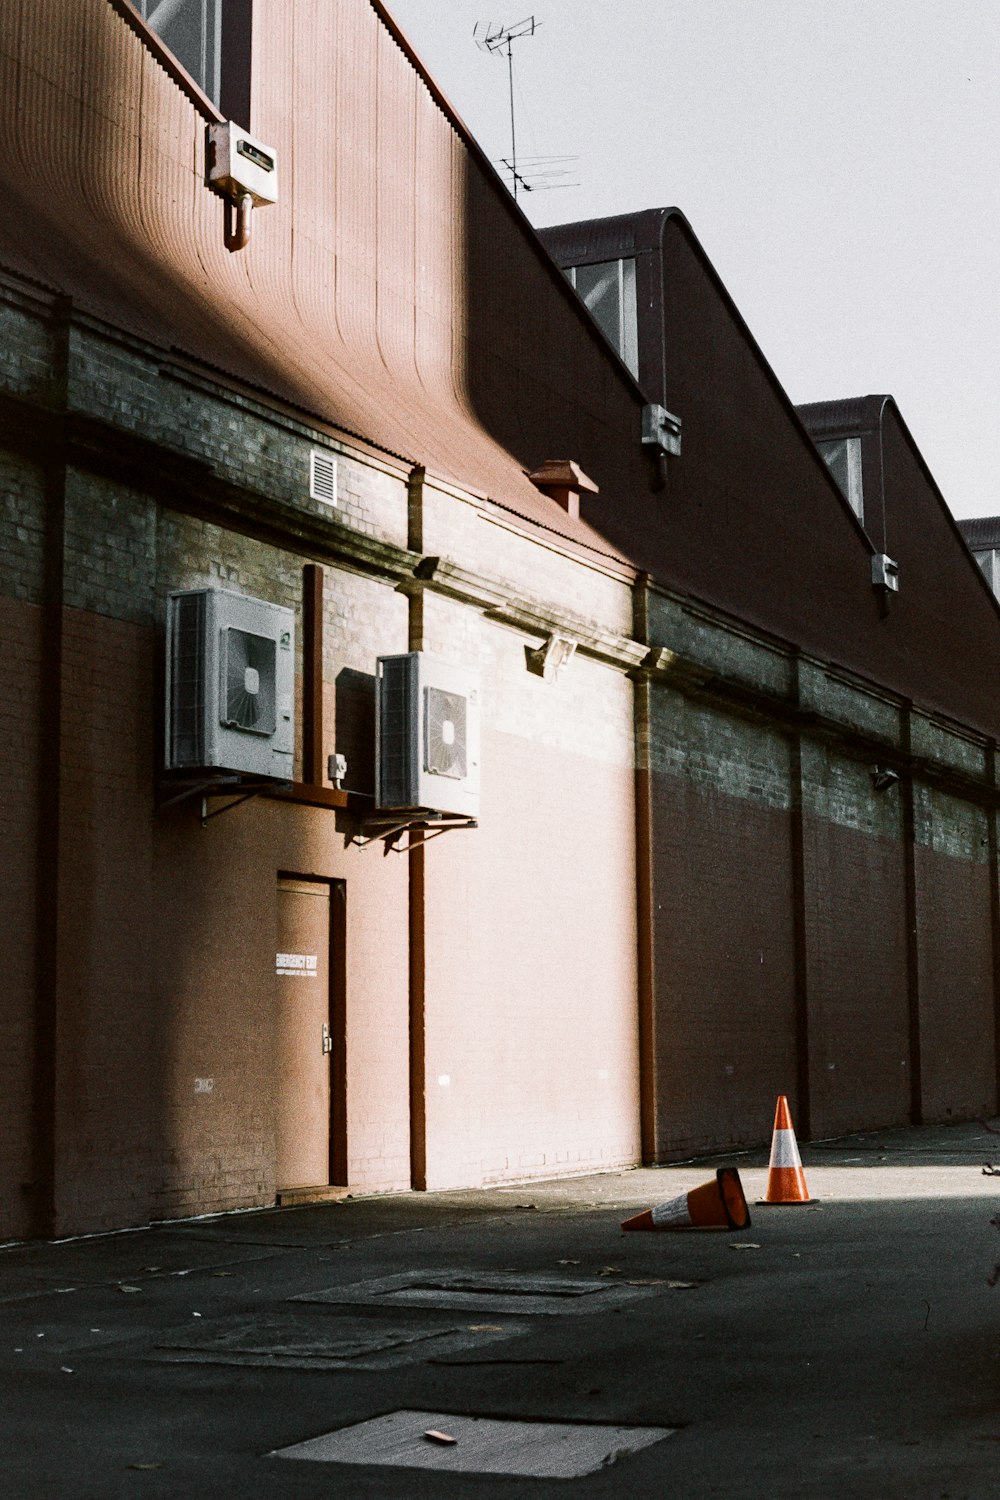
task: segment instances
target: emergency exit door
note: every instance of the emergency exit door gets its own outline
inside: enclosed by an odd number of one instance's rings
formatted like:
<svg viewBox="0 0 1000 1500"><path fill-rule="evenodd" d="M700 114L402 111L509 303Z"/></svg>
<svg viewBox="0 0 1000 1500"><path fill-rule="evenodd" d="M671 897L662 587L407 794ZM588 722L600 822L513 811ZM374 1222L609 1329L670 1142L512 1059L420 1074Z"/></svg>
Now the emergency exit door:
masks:
<svg viewBox="0 0 1000 1500"><path fill-rule="evenodd" d="M333 1021L331 1010L331 933L335 925L331 920L331 883L281 877L277 893L277 949L275 957L277 1021L277 1187L324 1186L331 1182L331 1113L337 1101L332 1099Z"/></svg>

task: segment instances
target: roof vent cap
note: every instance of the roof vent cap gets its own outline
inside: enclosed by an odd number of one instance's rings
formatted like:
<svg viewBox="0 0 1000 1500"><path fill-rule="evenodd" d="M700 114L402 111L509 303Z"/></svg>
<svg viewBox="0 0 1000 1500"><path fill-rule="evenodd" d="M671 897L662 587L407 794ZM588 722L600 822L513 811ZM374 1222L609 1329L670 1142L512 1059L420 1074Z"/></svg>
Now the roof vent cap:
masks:
<svg viewBox="0 0 1000 1500"><path fill-rule="evenodd" d="M573 518L579 518L579 501L581 492L599 494L599 488L573 461L566 459L558 460L548 459L538 468L528 474L529 479L545 494L554 500Z"/></svg>

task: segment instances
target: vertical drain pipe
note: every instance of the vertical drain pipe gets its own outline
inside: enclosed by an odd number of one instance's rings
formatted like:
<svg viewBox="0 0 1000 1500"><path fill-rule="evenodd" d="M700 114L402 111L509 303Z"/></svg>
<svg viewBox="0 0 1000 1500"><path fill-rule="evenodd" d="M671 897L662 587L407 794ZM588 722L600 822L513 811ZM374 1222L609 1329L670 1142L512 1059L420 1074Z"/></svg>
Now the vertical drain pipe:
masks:
<svg viewBox="0 0 1000 1500"><path fill-rule="evenodd" d="M420 844L408 850L408 928L409 950L408 1062L410 1169L411 1189L419 1191L427 1190L426 1094L426 879L425 848ZM415 465L407 480L407 542L409 551L423 553L423 493L425 468ZM418 588L409 594L408 651L423 649L423 592Z"/></svg>
<svg viewBox="0 0 1000 1500"><path fill-rule="evenodd" d="M806 859L802 735L797 725L790 739L790 860L793 900L793 962L795 1047L796 1059L796 1117L802 1135L807 1139L812 1135L810 1019L808 969L809 951L809 936L807 920L807 863ZM799 671L801 659L796 655L794 662L794 690L796 711L801 707Z"/></svg>
<svg viewBox="0 0 1000 1500"><path fill-rule="evenodd" d="M908 767L899 784L902 801L902 819L906 940L906 963L908 1026L909 1111L911 1124L918 1125L923 1121L922 1093L922 1051L919 961L918 904L916 873L916 812L912 755L911 704L906 704L902 710L903 746L907 757Z"/></svg>
<svg viewBox="0 0 1000 1500"><path fill-rule="evenodd" d="M655 1013L653 815L651 753L653 685L647 673L641 672L633 678L634 714L634 805L636 849L635 856L637 954L637 1000L641 1160L645 1166L656 1162ZM633 635L640 643L649 646L648 594L649 574L640 572L633 586Z"/></svg>
<svg viewBox="0 0 1000 1500"><path fill-rule="evenodd" d="M57 1108L59 1053L59 971L61 955L60 888L63 807L62 803L63 631L67 470L64 414L67 406L72 303L67 299L58 300L51 329L53 392L57 409L57 430L44 464L44 562L42 620L42 659L45 669L40 697L35 870L35 986L32 1050L32 1091L33 1117L29 1221L32 1237L53 1238L57 1229L57 1169L58 1151Z"/></svg>
<svg viewBox="0 0 1000 1500"><path fill-rule="evenodd" d="M323 750L324 740L323 703L324 661L323 645L324 575L323 568L314 564L306 564L303 569L303 689L302 722L302 780L308 786L322 786L324 781Z"/></svg>
<svg viewBox="0 0 1000 1500"><path fill-rule="evenodd" d="M994 795L989 805L987 815L987 841L988 845L993 979L994 1052L996 1087L996 1101L995 1108L1000 1109L1000 878L998 838L997 773L997 744L992 740L987 753L990 785Z"/></svg>

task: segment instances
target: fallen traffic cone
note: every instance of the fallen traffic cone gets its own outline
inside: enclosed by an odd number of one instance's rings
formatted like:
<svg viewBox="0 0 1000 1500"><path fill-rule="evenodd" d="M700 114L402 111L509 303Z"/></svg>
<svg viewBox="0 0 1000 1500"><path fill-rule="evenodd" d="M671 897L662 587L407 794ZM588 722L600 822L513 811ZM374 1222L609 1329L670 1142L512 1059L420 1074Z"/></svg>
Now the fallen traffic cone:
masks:
<svg viewBox="0 0 1000 1500"><path fill-rule="evenodd" d="M715 1178L699 1187L623 1221L622 1230L661 1230L690 1228L715 1228L742 1229L750 1225L750 1215L738 1171L733 1168L717 1169Z"/></svg>
<svg viewBox="0 0 1000 1500"><path fill-rule="evenodd" d="M769 1205L792 1204L809 1202L810 1198L792 1124L786 1096L780 1095L777 1100L766 1194L762 1202Z"/></svg>

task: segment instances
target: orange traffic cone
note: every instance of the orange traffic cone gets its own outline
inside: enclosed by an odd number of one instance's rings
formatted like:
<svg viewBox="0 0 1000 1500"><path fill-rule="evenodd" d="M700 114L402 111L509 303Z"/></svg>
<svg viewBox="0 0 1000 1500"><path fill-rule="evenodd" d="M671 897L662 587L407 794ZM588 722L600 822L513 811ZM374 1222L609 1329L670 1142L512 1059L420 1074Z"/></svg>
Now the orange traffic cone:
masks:
<svg viewBox="0 0 1000 1500"><path fill-rule="evenodd" d="M769 1205L792 1204L809 1202L810 1198L792 1124L786 1096L780 1095L777 1100L766 1194L762 1202Z"/></svg>
<svg viewBox="0 0 1000 1500"><path fill-rule="evenodd" d="M743 1229L750 1224L750 1216L738 1171L732 1168L717 1169L715 1178L693 1190L627 1219L620 1227L624 1230L657 1230L699 1228Z"/></svg>

